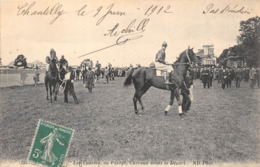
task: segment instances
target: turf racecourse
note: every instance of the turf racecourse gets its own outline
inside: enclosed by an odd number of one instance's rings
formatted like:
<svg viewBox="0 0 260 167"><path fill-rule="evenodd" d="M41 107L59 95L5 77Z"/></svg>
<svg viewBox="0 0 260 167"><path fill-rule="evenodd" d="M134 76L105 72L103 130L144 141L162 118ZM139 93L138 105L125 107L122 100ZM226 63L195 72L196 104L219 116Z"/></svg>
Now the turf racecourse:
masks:
<svg viewBox="0 0 260 167"><path fill-rule="evenodd" d="M259 156L259 109L260 89L250 89L248 83L242 83L241 88L237 90L233 83L232 87L223 91L215 81L211 89L203 89L199 80L195 80L194 101L190 111L182 118L178 115L176 101L168 116L164 116L163 110L168 104L170 92L152 88L143 96L143 102L145 106L145 111L140 111L141 116L134 114L132 98L134 91L133 85L127 88L123 87L124 78L117 78L108 84L100 83L96 84L92 94L88 93L87 89L83 87L81 81L75 83L75 90L80 102L77 106L69 95L69 104L63 104L63 96L58 96L58 101L51 103L46 100L46 94L44 85L18 87L0 88L0 122L1 126L0 137L0 161L22 161L27 159L38 120L42 119L74 129L75 133L66 160L71 161L77 160L84 161L107 161L112 160L141 161L206 161L219 163L226 162L259 162Z"/></svg>

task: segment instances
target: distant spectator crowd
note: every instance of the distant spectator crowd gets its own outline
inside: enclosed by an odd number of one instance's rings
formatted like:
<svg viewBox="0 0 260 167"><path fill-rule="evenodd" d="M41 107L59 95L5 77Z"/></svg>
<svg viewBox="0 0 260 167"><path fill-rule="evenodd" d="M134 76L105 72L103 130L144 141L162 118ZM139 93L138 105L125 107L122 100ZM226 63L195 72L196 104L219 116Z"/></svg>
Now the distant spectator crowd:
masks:
<svg viewBox="0 0 260 167"><path fill-rule="evenodd" d="M216 79L223 89L231 87L232 83L233 80L235 83L236 88L240 88L240 83L243 82L249 83L249 87L253 89L254 88L260 88L260 71L258 66L258 68L254 67L248 68L247 67L227 68L219 67L221 68L213 67L196 67L190 69L190 75L192 76L193 80L199 79L202 81L204 89L205 88L209 88L212 86L212 82Z"/></svg>

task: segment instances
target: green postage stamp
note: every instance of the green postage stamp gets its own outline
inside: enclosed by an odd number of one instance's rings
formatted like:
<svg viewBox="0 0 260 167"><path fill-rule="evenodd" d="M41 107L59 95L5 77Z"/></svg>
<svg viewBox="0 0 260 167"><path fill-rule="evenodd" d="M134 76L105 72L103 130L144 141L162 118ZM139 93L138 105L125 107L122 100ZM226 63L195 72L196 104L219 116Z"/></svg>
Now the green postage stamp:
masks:
<svg viewBox="0 0 260 167"><path fill-rule="evenodd" d="M73 136L74 130L48 122L40 120L39 120L32 146L29 154L28 161L34 163L52 167L62 167L63 164L68 151L71 140Z"/></svg>

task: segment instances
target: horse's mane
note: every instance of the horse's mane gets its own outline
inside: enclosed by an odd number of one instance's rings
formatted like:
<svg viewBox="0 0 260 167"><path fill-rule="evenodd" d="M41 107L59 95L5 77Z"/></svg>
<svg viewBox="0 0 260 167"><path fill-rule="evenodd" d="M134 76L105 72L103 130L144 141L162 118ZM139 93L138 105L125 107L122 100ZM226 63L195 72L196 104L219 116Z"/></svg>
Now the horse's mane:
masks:
<svg viewBox="0 0 260 167"><path fill-rule="evenodd" d="M179 63L181 59L186 51L186 50L182 52L179 56L178 58L177 56L177 59L174 63L174 64Z"/></svg>

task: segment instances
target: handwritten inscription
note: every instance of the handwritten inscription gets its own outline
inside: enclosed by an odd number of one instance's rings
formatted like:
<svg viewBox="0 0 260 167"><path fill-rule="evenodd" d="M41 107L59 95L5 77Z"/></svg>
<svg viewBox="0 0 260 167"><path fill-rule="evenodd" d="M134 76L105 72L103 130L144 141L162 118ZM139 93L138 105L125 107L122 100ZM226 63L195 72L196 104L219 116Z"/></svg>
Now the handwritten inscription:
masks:
<svg viewBox="0 0 260 167"><path fill-rule="evenodd" d="M87 12L87 5L83 5L80 9L76 11L79 17L80 16L85 16L90 13L95 12L95 15L94 13L93 17L97 17L97 16L102 14L102 16L99 18L96 24L98 26L104 19L110 15L115 16L125 16L126 14L127 13L123 11L119 11L113 10L114 4L114 3L110 5L109 5L105 10L103 6L98 7L96 10L96 11ZM103 15L102 13L104 11Z"/></svg>
<svg viewBox="0 0 260 167"><path fill-rule="evenodd" d="M149 22L150 19L143 19L137 26L136 23L136 19L134 19L134 20L130 22L130 23L127 27L122 29L123 30L118 30L119 28L119 23L118 23L111 29L107 31L110 31L106 34L104 34L104 36L108 36L112 37L113 36L117 36L121 34L127 34L139 32L140 33L145 31L145 28Z"/></svg>
<svg viewBox="0 0 260 167"><path fill-rule="evenodd" d="M112 11L112 9L114 5L113 3L112 5L111 5L106 9L108 9L106 13L98 20L97 25L98 25L109 15L126 16L125 15L127 14L125 12L117 11ZM101 12L102 7L100 8L99 9L98 7L97 12L94 16L94 17L99 14L100 10Z"/></svg>
<svg viewBox="0 0 260 167"><path fill-rule="evenodd" d="M165 6L167 7L162 6L152 5L146 10L144 15L150 16L151 15L155 13L158 14L162 12L167 13L173 13L171 12L170 11L171 6L169 5Z"/></svg>
<svg viewBox="0 0 260 167"><path fill-rule="evenodd" d="M131 20L127 27L122 27L121 23L116 23L112 28L107 30L107 32L103 35L105 36L113 38L113 37L117 37L116 42L113 44L105 47L88 53L83 55L79 56L79 58L84 56L98 52L115 46L122 45L126 44L127 42L136 40L142 38L145 31L149 22L150 22L150 18L145 18L138 22L138 18ZM154 14L158 14L156 15L163 14L167 14L172 13L170 10L171 6L170 5L166 6L159 6L151 5L146 9L143 15L146 17L152 16L150 15ZM127 16L126 12L118 11L113 11L114 3L106 8L108 10L99 19L96 25L97 27L108 15L119 16ZM99 9L98 7L94 16L95 17L100 14L100 13L104 6L100 6ZM84 15L86 6L82 6L84 10L80 10L78 14L83 16Z"/></svg>
<svg viewBox="0 0 260 167"><path fill-rule="evenodd" d="M31 16L40 15L45 16L50 15L50 16L54 15L55 17L52 21L51 19L50 25L52 24L60 17L64 14L67 13L62 9L63 5L59 3L58 3L53 6L49 6L44 9L40 11L36 10L33 9L36 3L37 2L34 2L29 5L30 4L26 3L18 6L17 16Z"/></svg>
<svg viewBox="0 0 260 167"><path fill-rule="evenodd" d="M216 6L213 4L209 4L208 6L207 4L205 11L204 9L203 14L223 14L227 13L240 14L249 14L251 13L247 10L246 10L244 6L240 7L237 5L236 5L232 7L229 5L228 5L224 8L221 9L221 8L214 7Z"/></svg>

